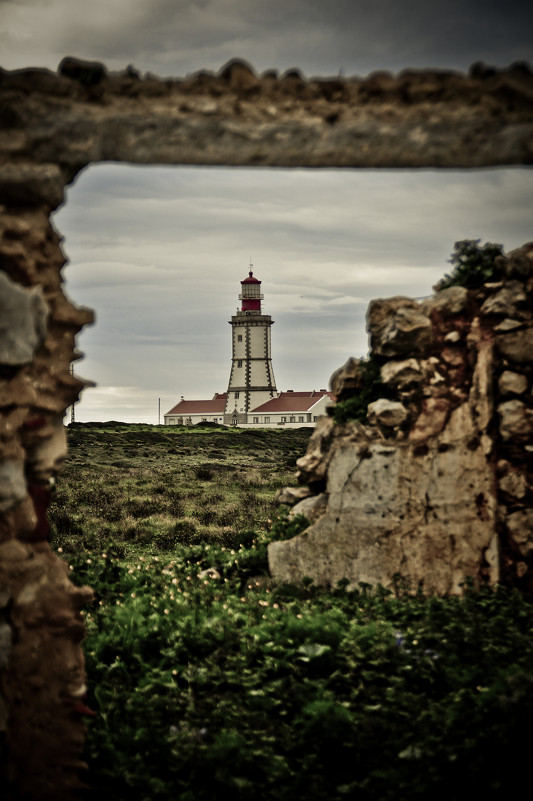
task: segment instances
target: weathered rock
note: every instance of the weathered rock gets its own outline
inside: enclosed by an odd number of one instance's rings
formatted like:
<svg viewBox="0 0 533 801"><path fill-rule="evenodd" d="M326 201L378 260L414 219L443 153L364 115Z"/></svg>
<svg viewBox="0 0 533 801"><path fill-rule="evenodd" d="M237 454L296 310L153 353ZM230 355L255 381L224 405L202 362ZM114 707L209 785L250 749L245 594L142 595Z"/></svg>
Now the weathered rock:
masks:
<svg viewBox="0 0 533 801"><path fill-rule="evenodd" d="M415 301L401 297L396 297L385 300L376 300L371 302L368 310L367 319L371 348L374 354L380 356L397 357L425 356L432 342L432 325L430 319L421 312L420 305Z"/></svg>
<svg viewBox="0 0 533 801"><path fill-rule="evenodd" d="M533 243L529 242L507 254L505 266L505 270L507 277L511 279L516 278L526 281L533 272Z"/></svg>
<svg viewBox="0 0 533 801"><path fill-rule="evenodd" d="M328 456L332 439L337 430L332 419L325 417L319 417L317 423L309 441L307 450L305 455L297 460L298 473L297 474L299 482L311 485L318 484L324 482L327 472Z"/></svg>
<svg viewBox="0 0 533 801"><path fill-rule="evenodd" d="M7 461L0 464L0 512L5 512L19 503L25 498L27 491L24 473L24 466L22 462L16 462Z"/></svg>
<svg viewBox="0 0 533 801"><path fill-rule="evenodd" d="M499 405L497 410L500 417L500 423L499 428L501 436L504 441L512 440L518 442L524 443L529 441L533 434L533 412L527 408L525 404L520 400L514 399L506 402Z"/></svg>
<svg viewBox="0 0 533 801"><path fill-rule="evenodd" d="M312 521L321 516L326 511L328 497L326 493L319 493L321 494L311 496L302 500L293 507L289 513L290 518L301 514L310 521Z"/></svg>
<svg viewBox="0 0 533 801"><path fill-rule="evenodd" d="M506 318L494 326L494 332L507 332L518 329L523 329L524 325L523 321L517 320L510 318Z"/></svg>
<svg viewBox="0 0 533 801"><path fill-rule="evenodd" d="M461 592L461 584L467 576L480 576L480 567L489 556L492 562L491 580L497 579L497 562L494 558L495 538L495 521L491 471L482 448L472 449L469 445L478 431L466 405L453 413L444 438L430 441L425 453L415 457L409 445L372 442L338 446L330 463L327 487L329 499L327 512L302 534L288 541L272 543L269 547L270 570L277 581L294 581L307 575L319 584L334 585L341 579L348 579L354 587L360 582L390 585L395 574L403 575L415 587L420 583L428 591L444 594Z"/></svg>
<svg viewBox="0 0 533 801"><path fill-rule="evenodd" d="M45 337L48 313L48 309L40 287L24 288L16 284L4 273L0 272L0 364L11 367L18 367L31 362L36 349L41 343Z"/></svg>
<svg viewBox="0 0 533 801"><path fill-rule="evenodd" d="M492 448L492 434L490 430L494 409L493 387L494 383L494 349L492 339L486 337L476 318L472 323L468 339L470 348L475 350L477 358L471 379L471 383L467 401L470 414L475 419L483 449L487 458L488 458Z"/></svg>
<svg viewBox="0 0 533 801"><path fill-rule="evenodd" d="M499 480L499 489L514 500L520 500L525 497L528 489L528 485L526 477L523 473L513 468L507 462L507 472Z"/></svg>
<svg viewBox="0 0 533 801"><path fill-rule="evenodd" d="M450 343L454 344L458 343L461 339L461 335L458 330L454 330L445 335L444 340L446 343Z"/></svg>
<svg viewBox="0 0 533 801"><path fill-rule="evenodd" d="M392 427L401 425L409 418L409 412L402 403L381 398L373 402L368 405L367 417L370 424L376 423L383 426Z"/></svg>
<svg viewBox="0 0 533 801"><path fill-rule="evenodd" d="M441 351L441 360L452 367L458 367L463 365L465 361L465 355L464 350L459 347L454 347L446 344Z"/></svg>
<svg viewBox="0 0 533 801"><path fill-rule="evenodd" d="M411 359L396 361L395 360L387 361L381 368L381 379L384 384L394 386L400 390L404 390L409 387L419 385L423 379L420 363L417 359Z"/></svg>
<svg viewBox="0 0 533 801"><path fill-rule="evenodd" d="M13 635L11 627L7 624L1 622L0 627L0 670L4 670L8 665L11 652Z"/></svg>
<svg viewBox="0 0 533 801"><path fill-rule="evenodd" d="M448 317L458 315L466 310L468 301L468 289L458 286L452 286L447 288L440 290L431 297L423 301L421 305L421 309L422 313L429 317L434 310L444 317Z"/></svg>
<svg viewBox="0 0 533 801"><path fill-rule="evenodd" d="M514 318L520 318L522 311L526 310L528 305L528 299L522 283L516 280L507 282L501 290L494 295L491 295L486 299L481 308L481 313L487 315L511 316Z"/></svg>
<svg viewBox="0 0 533 801"><path fill-rule="evenodd" d="M409 433L409 439L413 442L422 442L436 435L442 431L447 421L451 404L447 398L433 397L428 397L423 400L421 411L413 425Z"/></svg>
<svg viewBox="0 0 533 801"><path fill-rule="evenodd" d="M350 357L343 366L333 373L330 379L330 388L338 401L343 400L354 395L362 387L362 378L360 368L361 360Z"/></svg>
<svg viewBox="0 0 533 801"><path fill-rule="evenodd" d="M499 285L461 300L459 325L455 329L453 315L433 314L436 334L433 346L435 354L423 359L393 359L383 364L381 372L391 389L406 395L413 420L409 428L407 418L401 425L407 428L407 439L395 440L379 416L380 407L394 408L395 401L382 399L370 405L369 425L343 431L330 427L322 463L329 462L325 476L328 502L325 512L301 536L269 546L269 561L275 580L293 581L308 575L320 584L333 584L344 578L352 583L391 584L397 573L435 593L461 593L463 583L469 576L478 581L496 582L499 576L500 554L497 522L506 503L525 502L531 490L525 472L509 461L499 460L496 474L494 458L494 421L493 389L501 364L494 347L494 336L479 316L479 304L492 292L502 291ZM525 464L529 453L520 454L521 445L530 450L532 413L526 404L512 399L498 408L502 421L502 440L512 443L511 458ZM392 304L378 303L370 317L377 340L404 301L394 298ZM442 334L451 328L466 335L447 342ZM414 377L422 377L417 390L405 393ZM497 510L496 485L501 505Z"/></svg>
<svg viewBox="0 0 533 801"><path fill-rule="evenodd" d="M511 540L517 547L522 556L527 557L533 555L533 509L523 509L515 512L507 516L507 528Z"/></svg>
<svg viewBox="0 0 533 801"><path fill-rule="evenodd" d="M529 327L522 330L514 330L508 333L500 334L496 337L496 343L499 354L510 361L519 364L533 364L533 327Z"/></svg>
<svg viewBox="0 0 533 801"><path fill-rule="evenodd" d="M528 380L524 375L514 372L506 370L499 376L498 383L498 387L500 394L504 396L513 395L522 395L527 391L528 385Z"/></svg>
<svg viewBox="0 0 533 801"><path fill-rule="evenodd" d="M66 183L66 177L58 165L51 163L19 163L0 164L0 196L4 202L8 202L16 206L37 206L43 203L50 209L54 209L61 205L64 199L64 187Z"/></svg>
<svg viewBox="0 0 533 801"><path fill-rule="evenodd" d="M61 468L67 454L67 445L66 432L61 420L57 420L53 428L53 433L48 437L39 441L30 449L28 449L27 460L28 471L31 475L32 480L42 483L46 482L54 476Z"/></svg>
<svg viewBox="0 0 533 801"><path fill-rule="evenodd" d="M435 395L434 388L446 384L446 374L445 367L438 358L432 357L421 361L421 367L422 371L425 394L430 395Z"/></svg>
<svg viewBox="0 0 533 801"><path fill-rule="evenodd" d="M285 487L277 491L275 498L275 502L279 504L288 504L292 505L312 495L311 489L302 486L297 488L291 487Z"/></svg>

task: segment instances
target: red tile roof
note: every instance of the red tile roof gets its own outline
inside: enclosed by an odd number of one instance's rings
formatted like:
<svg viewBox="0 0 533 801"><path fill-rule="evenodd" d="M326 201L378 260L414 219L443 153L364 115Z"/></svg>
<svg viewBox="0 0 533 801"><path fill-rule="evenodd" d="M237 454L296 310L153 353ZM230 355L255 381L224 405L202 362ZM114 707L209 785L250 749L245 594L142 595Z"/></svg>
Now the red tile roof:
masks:
<svg viewBox="0 0 533 801"><path fill-rule="evenodd" d="M333 400L333 393L324 391L313 391L311 392L282 392L279 396L268 401L253 409L253 412L269 413L282 412L304 412L310 409L322 398L326 396Z"/></svg>
<svg viewBox="0 0 533 801"><path fill-rule="evenodd" d="M170 415L187 416L191 414L207 414L212 415L224 413L226 403L227 393L216 393L213 399L209 400L182 400L165 414Z"/></svg>

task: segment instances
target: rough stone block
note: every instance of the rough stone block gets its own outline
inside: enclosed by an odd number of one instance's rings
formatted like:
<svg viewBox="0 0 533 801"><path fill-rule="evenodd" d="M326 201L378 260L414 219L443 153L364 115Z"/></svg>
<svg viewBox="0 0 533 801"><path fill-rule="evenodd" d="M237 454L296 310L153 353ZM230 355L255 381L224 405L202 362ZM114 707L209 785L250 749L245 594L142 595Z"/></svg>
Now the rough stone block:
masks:
<svg viewBox="0 0 533 801"><path fill-rule="evenodd" d="M43 340L46 333L48 314L48 309L41 287L25 288L15 283L6 275L0 272L0 364L11 367L18 367L31 362L37 348Z"/></svg>
<svg viewBox="0 0 533 801"><path fill-rule="evenodd" d="M4 513L19 503L25 498L27 491L26 482L24 472L24 464L21 462L13 462L7 461L0 464L0 512Z"/></svg>
<svg viewBox="0 0 533 801"><path fill-rule="evenodd" d="M426 355L432 341L432 325L430 319L422 313L419 304L414 301L399 297L385 300L375 300L370 303L367 317L371 348L375 355L386 357L413 357Z"/></svg>
<svg viewBox="0 0 533 801"><path fill-rule="evenodd" d="M381 379L384 384L394 386L401 390L413 385L419 385L423 380L420 362L412 358L406 360L396 361L392 360L385 363L381 368Z"/></svg>
<svg viewBox="0 0 533 801"><path fill-rule="evenodd" d="M522 395L527 391L528 383L526 376L512 371L506 370L498 377L498 389L502 396L515 395Z"/></svg>
<svg viewBox="0 0 533 801"><path fill-rule="evenodd" d="M515 512L507 516L507 530L512 541L517 547L522 556L527 557L533 555L533 509L523 509Z"/></svg>
<svg viewBox="0 0 533 801"><path fill-rule="evenodd" d="M512 362L519 364L533 364L533 328L530 327L523 330L515 330L508 333L498 335L496 339L497 350L501 356Z"/></svg>
<svg viewBox="0 0 533 801"><path fill-rule="evenodd" d="M409 412L402 403L381 398L369 404L367 412L367 417L370 424L376 423L383 426L393 427L402 425L409 418Z"/></svg>
<svg viewBox="0 0 533 801"><path fill-rule="evenodd" d="M522 401L515 399L500 404L497 409L500 419L499 431L504 441L512 440L519 443L524 443L529 442L533 434L533 414Z"/></svg>

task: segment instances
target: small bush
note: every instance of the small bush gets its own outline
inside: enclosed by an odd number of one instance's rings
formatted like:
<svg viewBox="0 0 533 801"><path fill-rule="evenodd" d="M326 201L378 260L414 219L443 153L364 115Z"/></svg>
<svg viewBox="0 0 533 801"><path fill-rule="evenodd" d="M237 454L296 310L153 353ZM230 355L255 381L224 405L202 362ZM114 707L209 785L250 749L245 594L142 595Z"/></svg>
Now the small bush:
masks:
<svg viewBox="0 0 533 801"><path fill-rule="evenodd" d="M176 522L173 528L173 534L176 541L182 544L192 543L197 541L197 527L194 521L189 519L183 519Z"/></svg>
<svg viewBox="0 0 533 801"><path fill-rule="evenodd" d="M211 481L214 477L215 473L211 467L207 465L201 465L196 467L194 472L197 479L203 481Z"/></svg>
<svg viewBox="0 0 533 801"><path fill-rule="evenodd" d="M503 253L503 245L486 242L483 246L479 244L481 240L462 240L455 243L453 253L448 261L452 264L454 269L450 274L446 274L433 288L437 291L453 286L461 286L471 289L479 287L485 283L497 280L499 276L499 267L496 261Z"/></svg>

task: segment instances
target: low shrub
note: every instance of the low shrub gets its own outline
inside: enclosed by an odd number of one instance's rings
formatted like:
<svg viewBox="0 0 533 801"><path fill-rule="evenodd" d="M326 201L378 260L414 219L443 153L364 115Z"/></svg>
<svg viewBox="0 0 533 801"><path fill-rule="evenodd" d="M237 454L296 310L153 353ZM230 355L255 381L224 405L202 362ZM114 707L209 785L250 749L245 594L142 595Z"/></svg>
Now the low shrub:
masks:
<svg viewBox="0 0 533 801"><path fill-rule="evenodd" d="M229 793L240 801L256 796L267 801L300 801L359 797L373 801L421 801L432 796L458 801L467 792L490 798L505 797L517 777L526 778L528 741L524 734L533 710L533 618L529 602L508 590L468 590L463 598L426 598L420 593L395 592L363 585L351 593L341 586L331 591L308 584L273 587L249 570L259 556L258 542L249 531L244 548L228 549L199 544L177 547L166 559L146 558L128 562L110 555L76 561L74 574L96 588L97 600L87 615L87 662L91 679L90 702L98 715L91 723L88 750L93 798L209 801ZM202 570L215 566L222 578L203 577Z"/></svg>
<svg viewBox="0 0 533 801"><path fill-rule="evenodd" d="M500 276L500 268L497 260L503 253L503 245L488 242L480 247L480 239L475 240L462 240L455 243L451 257L448 261L453 265L452 273L446 274L433 288L438 291L453 286L462 286L472 290L481 286L485 283L497 280Z"/></svg>

